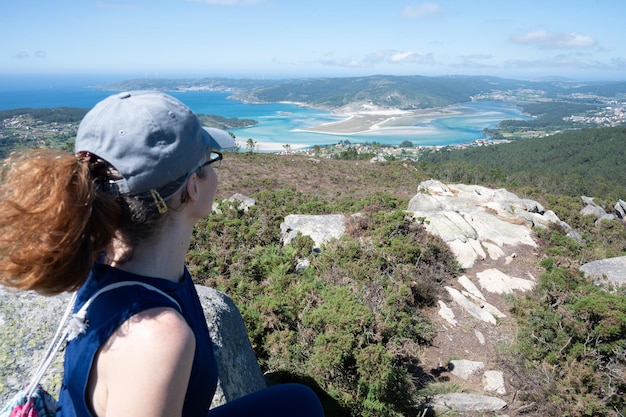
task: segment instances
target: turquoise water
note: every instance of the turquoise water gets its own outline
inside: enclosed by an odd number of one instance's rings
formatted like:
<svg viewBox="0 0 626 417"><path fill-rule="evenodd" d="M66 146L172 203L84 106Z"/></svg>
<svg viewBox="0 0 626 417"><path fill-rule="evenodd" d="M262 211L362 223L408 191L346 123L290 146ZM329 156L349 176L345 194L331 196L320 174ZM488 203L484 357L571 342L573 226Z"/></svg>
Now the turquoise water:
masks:
<svg viewBox="0 0 626 417"><path fill-rule="evenodd" d="M519 109L499 103L483 102L467 103L456 107L457 114L439 117L410 126L387 128L365 133L351 134L334 134L306 132L300 130L343 119L326 111L300 107L289 103L248 104L228 99L229 94L224 92L196 91L169 93L180 99L197 113L214 114L226 117L251 118L257 120L260 124L248 128L231 130L243 148L248 138L260 143L259 150L263 151L262 143L267 142L280 145L305 146L334 144L346 139L353 143L376 142L395 146L408 139L415 145L454 145L486 138L482 131L486 128L494 128L503 119L526 119ZM98 83L73 79L29 81L0 78L0 110L30 107L35 108L74 107L89 108L113 92L88 87Z"/></svg>

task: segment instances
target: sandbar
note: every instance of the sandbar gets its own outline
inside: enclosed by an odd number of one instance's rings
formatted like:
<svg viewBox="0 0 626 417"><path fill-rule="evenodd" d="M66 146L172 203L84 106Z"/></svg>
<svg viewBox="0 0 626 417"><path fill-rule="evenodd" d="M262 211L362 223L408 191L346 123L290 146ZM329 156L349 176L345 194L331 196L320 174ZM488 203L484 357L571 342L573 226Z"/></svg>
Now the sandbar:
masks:
<svg viewBox="0 0 626 417"><path fill-rule="evenodd" d="M345 119L339 121L327 123L301 130L329 134L347 134L370 133L378 130L392 128L413 128L418 125L427 123L436 118L454 116L462 113L458 106L450 106L446 107L417 110L369 110L340 113L336 114L340 116L345 116Z"/></svg>

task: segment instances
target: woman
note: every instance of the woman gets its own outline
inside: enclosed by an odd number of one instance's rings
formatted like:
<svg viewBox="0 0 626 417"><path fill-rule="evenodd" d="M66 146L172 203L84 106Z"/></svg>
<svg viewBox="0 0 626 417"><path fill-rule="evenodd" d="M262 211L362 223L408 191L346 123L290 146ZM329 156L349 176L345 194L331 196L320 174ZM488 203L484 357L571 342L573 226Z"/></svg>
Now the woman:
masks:
<svg viewBox="0 0 626 417"><path fill-rule="evenodd" d="M153 91L124 93L112 96L97 104L85 117L79 127L75 143L75 155L47 150L34 150L11 156L6 161L0 193L0 278L4 285L49 295L78 289L75 311L92 295L109 284L130 281L157 287L162 293L137 285L124 286L104 293L88 308L86 332L68 343L65 354L64 377L57 413L62 416L225 416L229 415L318 416L323 414L318 399L308 387L293 384L271 387L208 411L217 383L217 371L206 322L191 278L183 263L195 223L210 214L217 187L216 167L222 159L221 149L234 146L233 138L221 130L204 128L189 108L171 96Z"/></svg>

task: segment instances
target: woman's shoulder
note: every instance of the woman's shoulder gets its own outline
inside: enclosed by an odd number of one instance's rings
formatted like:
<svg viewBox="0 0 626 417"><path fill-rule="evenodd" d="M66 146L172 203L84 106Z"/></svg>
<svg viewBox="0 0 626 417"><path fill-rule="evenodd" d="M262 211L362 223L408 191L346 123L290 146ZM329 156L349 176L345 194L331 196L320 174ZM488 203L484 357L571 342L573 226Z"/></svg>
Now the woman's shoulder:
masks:
<svg viewBox="0 0 626 417"><path fill-rule="evenodd" d="M97 364L99 378L106 386L106 415L117 415L112 408L119 408L129 415L140 415L139 412L152 415L157 415L164 410L174 411L181 410L195 352L195 338L193 332L179 313L172 309L163 306L142 311L129 318L117 328L99 350ZM176 404L173 410L167 409Z"/></svg>

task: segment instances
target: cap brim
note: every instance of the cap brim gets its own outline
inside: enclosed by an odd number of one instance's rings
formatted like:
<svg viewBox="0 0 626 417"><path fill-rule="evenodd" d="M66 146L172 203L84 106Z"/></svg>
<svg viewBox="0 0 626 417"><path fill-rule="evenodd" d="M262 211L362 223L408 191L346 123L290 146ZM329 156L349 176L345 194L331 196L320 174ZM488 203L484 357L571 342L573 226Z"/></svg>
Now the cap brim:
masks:
<svg viewBox="0 0 626 417"><path fill-rule="evenodd" d="M214 149L227 149L235 147L235 142L233 137L227 132L220 129L208 127L203 127L204 132L203 136L208 140L209 144L209 148Z"/></svg>

